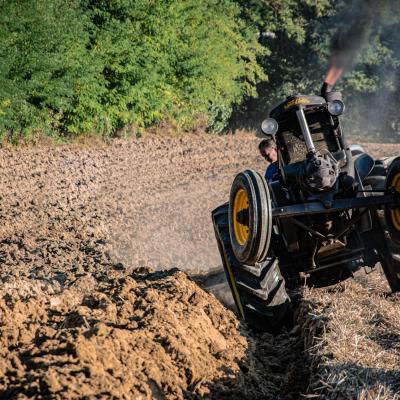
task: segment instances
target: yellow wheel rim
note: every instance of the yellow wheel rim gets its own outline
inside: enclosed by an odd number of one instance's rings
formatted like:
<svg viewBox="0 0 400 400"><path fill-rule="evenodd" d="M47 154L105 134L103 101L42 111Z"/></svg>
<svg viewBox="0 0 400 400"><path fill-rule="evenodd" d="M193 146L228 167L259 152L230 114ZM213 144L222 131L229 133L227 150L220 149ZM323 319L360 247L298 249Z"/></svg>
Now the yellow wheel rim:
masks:
<svg viewBox="0 0 400 400"><path fill-rule="evenodd" d="M233 205L233 224L235 237L239 245L244 245L248 239L249 235L249 228L248 223L246 224L241 217L243 216L243 211L249 213L249 203L247 194L244 189L239 189L235 195Z"/></svg>
<svg viewBox="0 0 400 400"><path fill-rule="evenodd" d="M400 231L400 208L396 208L391 210L391 218L393 225L394 226L396 230ZM394 188L397 192L400 192L400 173L399 171L393 178L390 186Z"/></svg>

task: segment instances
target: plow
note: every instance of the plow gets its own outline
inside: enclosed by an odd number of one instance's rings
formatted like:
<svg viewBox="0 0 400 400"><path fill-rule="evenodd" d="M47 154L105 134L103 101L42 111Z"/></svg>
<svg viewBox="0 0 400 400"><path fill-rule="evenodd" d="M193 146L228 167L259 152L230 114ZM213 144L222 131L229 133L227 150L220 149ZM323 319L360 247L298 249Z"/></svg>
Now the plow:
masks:
<svg viewBox="0 0 400 400"><path fill-rule="evenodd" d="M303 284L315 287L324 287L336 284L350 278L360 269L373 269L380 264L390 287L393 292L400 291L400 185L400 157L373 159L360 145L348 145L341 123L341 117L345 110L341 93L325 82L319 95L292 95L272 110L261 126L262 134L275 142L278 155L278 173L268 182L258 172L249 169L238 174L233 180L228 201L211 212L215 234L224 269L239 315L255 330L277 332L284 326L290 326L293 321L291 294Z"/></svg>

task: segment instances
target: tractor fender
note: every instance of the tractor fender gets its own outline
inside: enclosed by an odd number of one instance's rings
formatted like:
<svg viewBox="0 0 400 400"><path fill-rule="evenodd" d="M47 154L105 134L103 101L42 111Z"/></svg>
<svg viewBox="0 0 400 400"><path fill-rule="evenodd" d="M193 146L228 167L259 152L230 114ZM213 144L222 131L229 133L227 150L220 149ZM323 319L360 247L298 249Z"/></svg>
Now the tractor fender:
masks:
<svg viewBox="0 0 400 400"><path fill-rule="evenodd" d="M351 144L350 146L349 144L349 150L351 151L351 155L353 156L357 156L357 155L365 153L365 152L364 148L360 145L355 144Z"/></svg>
<svg viewBox="0 0 400 400"><path fill-rule="evenodd" d="M363 181L370 173L374 167L375 163L372 157L370 156L366 153L362 153L355 157L354 166L357 171L361 181Z"/></svg>

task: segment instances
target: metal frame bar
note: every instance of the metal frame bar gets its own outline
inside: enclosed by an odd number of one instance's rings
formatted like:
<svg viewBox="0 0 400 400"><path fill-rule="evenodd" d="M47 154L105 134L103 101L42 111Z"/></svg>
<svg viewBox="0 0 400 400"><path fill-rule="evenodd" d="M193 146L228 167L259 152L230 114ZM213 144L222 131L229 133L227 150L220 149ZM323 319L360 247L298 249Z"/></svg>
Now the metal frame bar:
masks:
<svg viewBox="0 0 400 400"><path fill-rule="evenodd" d="M352 256L350 256L346 258L337 260L322 266L314 268L309 270L303 271L306 274L311 274L315 272L331 268L338 265L356 260L361 257L363 253L363 249L355 249Z"/></svg>
<svg viewBox="0 0 400 400"><path fill-rule="evenodd" d="M328 238L327 236L309 227L296 219L292 217L288 217L288 218L290 221L304 230L308 231L311 235L315 237L323 240L327 240Z"/></svg>
<svg viewBox="0 0 400 400"><path fill-rule="evenodd" d="M337 240L349 230L351 229L351 226L358 222L367 211L368 213L369 209L368 208L364 208L361 212L361 213L350 219L347 223L346 227L334 235L333 236L325 235L309 227L305 224L292 217L288 217L289 220L296 225L303 229L307 231L313 236L320 239L325 240L327 240L332 239Z"/></svg>
<svg viewBox="0 0 400 400"><path fill-rule="evenodd" d="M272 208L272 218L283 218L294 217L303 215L324 214L356 208L377 208L383 205L391 205L400 207L400 200L398 194L389 194L391 195L375 196L334 200L331 204L329 208L318 201L287 206Z"/></svg>
<svg viewBox="0 0 400 400"><path fill-rule="evenodd" d="M338 232L334 237L334 239L338 239L340 236L344 235L347 231L351 229L352 225L353 225L359 221L369 210L368 208L364 208L358 215L353 218L350 219L350 221L348 221L347 227L343 228L342 231Z"/></svg>

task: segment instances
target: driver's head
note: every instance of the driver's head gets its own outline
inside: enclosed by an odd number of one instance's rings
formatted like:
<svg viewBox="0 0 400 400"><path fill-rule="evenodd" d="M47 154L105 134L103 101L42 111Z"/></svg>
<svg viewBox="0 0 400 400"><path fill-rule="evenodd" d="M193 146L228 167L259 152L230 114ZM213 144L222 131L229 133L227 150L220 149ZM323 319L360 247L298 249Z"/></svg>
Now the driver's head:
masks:
<svg viewBox="0 0 400 400"><path fill-rule="evenodd" d="M273 163L277 161L277 153L276 146L273 140L274 139L263 139L259 144L259 149L261 156L265 158L268 162Z"/></svg>

